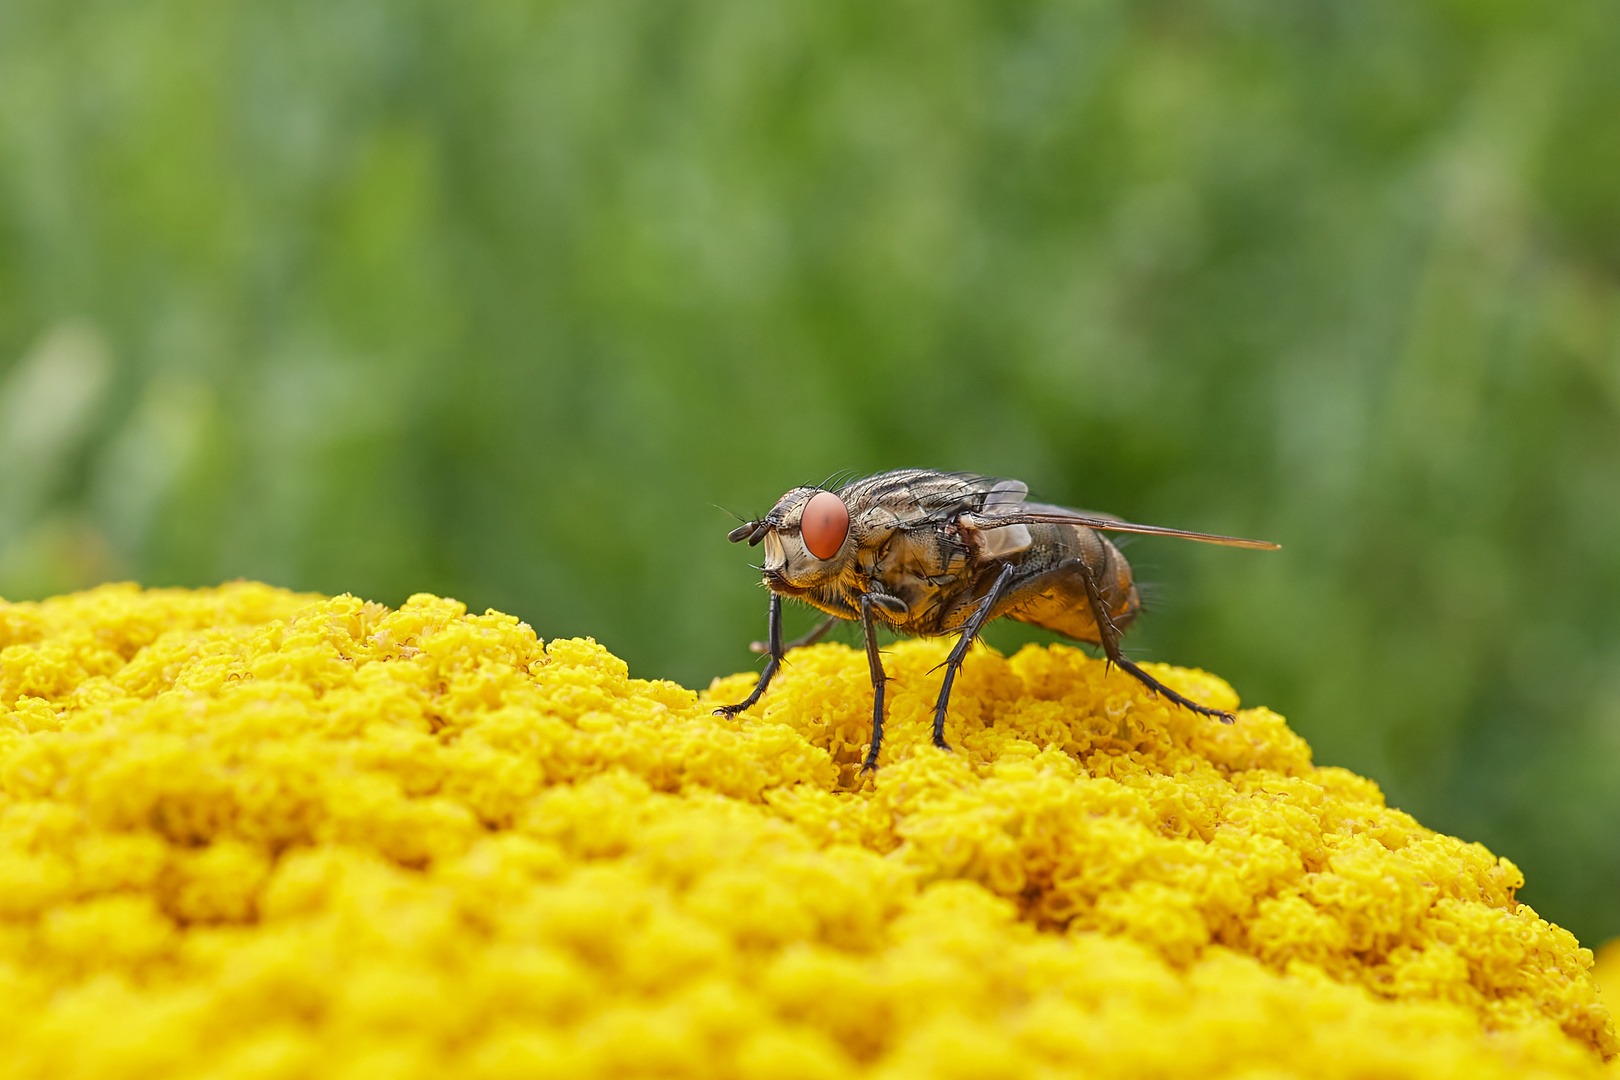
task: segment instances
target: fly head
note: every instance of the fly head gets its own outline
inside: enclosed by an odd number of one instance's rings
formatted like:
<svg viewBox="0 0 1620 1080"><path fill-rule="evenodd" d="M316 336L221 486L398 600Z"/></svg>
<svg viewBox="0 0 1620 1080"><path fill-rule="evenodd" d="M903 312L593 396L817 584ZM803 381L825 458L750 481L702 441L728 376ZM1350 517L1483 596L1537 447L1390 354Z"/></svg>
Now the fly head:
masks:
<svg viewBox="0 0 1620 1080"><path fill-rule="evenodd" d="M787 492L764 518L744 524L727 535L733 543L746 539L752 545L764 544L765 554L762 568L766 585L781 595L798 595L837 577L856 546L851 537L849 509L837 494L820 488L802 487Z"/></svg>

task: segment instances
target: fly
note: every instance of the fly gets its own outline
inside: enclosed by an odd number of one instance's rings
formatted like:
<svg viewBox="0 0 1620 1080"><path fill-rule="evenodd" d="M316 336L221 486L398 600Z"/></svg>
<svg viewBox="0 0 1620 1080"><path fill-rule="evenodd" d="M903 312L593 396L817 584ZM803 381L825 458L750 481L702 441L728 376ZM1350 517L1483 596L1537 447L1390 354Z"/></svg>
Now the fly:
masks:
<svg viewBox="0 0 1620 1080"><path fill-rule="evenodd" d="M1118 642L1141 608L1129 563L1101 531L1170 536L1252 549L1278 549L1274 543L1125 522L1113 516L1030 502L1024 482L966 474L904 468L853 481L835 491L805 486L786 492L767 515L730 531L728 540L764 546L763 580L769 590L767 662L753 691L741 702L715 710L732 717L757 703L779 670L785 650L818 641L837 621L858 621L862 626L874 693L872 738L862 771L875 770L883 738L886 676L877 646L876 625L918 636L960 635L947 660L933 719L933 745L950 750L943 733L953 681L972 642L986 622L1005 616L1101 647L1106 657L1156 693L1196 713L1232 723L1232 714L1195 703L1159 682L1124 655ZM782 597L800 598L828 616L802 639L783 645Z"/></svg>

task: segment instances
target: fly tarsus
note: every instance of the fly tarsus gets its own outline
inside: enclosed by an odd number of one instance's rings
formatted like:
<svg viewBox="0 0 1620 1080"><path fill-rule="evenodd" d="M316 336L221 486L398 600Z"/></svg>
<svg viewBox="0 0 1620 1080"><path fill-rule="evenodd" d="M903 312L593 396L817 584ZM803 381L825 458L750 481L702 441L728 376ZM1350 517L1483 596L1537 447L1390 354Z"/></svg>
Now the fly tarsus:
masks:
<svg viewBox="0 0 1620 1080"><path fill-rule="evenodd" d="M1145 685L1151 692L1162 695L1171 701L1195 713L1216 719L1225 724L1235 723L1235 717L1231 712L1199 704L1176 692L1154 678L1133 662L1121 656L1110 657L1113 662Z"/></svg>
<svg viewBox="0 0 1620 1080"><path fill-rule="evenodd" d="M777 672L779 661L773 657L767 663L758 682L752 692L741 702L718 707L714 711L714 715L733 718L756 704Z"/></svg>

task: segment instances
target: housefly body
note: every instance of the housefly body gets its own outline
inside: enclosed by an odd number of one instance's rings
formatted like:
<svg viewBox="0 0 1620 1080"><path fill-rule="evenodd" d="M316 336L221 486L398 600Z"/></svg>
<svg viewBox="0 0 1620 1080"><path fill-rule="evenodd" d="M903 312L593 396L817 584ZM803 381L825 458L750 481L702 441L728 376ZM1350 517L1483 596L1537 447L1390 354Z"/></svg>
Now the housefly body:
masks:
<svg viewBox="0 0 1620 1080"><path fill-rule="evenodd" d="M900 633L925 636L961 635L948 657L933 720L933 744L948 750L943 732L952 685L968 648L985 623L1004 616L1100 646L1107 658L1155 692L1194 712L1231 723L1231 714L1195 703L1160 683L1122 653L1119 639L1140 609L1129 563L1102 531L1171 536L1238 547L1275 550L1277 544L1124 522L1111 516L1027 501L1027 486L1019 481L918 469L901 469L870 476L831 490L804 486L785 493L767 515L732 530L729 540L764 546L763 579L769 590L767 661L756 686L744 701L715 710L730 717L756 704L778 672L786 649L814 642L838 621L857 621L862 625L874 694L872 738L862 771L875 770L883 736L886 676L877 645L878 623ZM800 598L828 615L826 619L801 640L783 645L782 598Z"/></svg>

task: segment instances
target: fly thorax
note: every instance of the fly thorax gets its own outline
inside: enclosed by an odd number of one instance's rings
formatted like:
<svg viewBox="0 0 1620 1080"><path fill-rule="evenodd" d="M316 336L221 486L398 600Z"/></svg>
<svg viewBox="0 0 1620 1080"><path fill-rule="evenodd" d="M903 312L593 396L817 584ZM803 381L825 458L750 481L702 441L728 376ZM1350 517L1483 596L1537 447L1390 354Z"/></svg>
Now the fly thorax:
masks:
<svg viewBox="0 0 1620 1080"><path fill-rule="evenodd" d="M896 531L884 549L873 571L873 579L881 585L882 591L903 601L913 613L930 608L942 577L949 573L950 555L936 533L924 531L914 532Z"/></svg>

